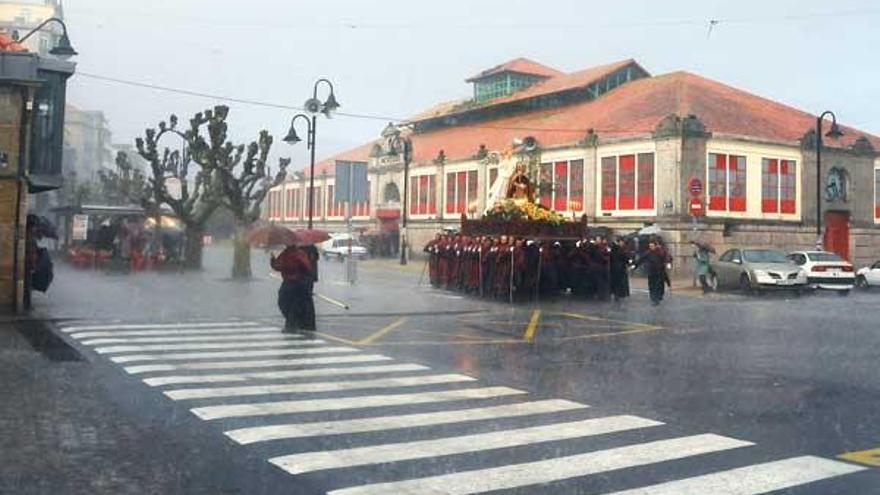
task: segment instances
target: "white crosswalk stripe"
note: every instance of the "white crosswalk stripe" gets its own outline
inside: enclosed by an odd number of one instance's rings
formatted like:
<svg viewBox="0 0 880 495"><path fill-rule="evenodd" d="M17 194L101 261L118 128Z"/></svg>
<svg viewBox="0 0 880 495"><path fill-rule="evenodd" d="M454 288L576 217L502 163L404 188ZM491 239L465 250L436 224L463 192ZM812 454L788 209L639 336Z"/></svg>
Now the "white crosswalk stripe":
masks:
<svg viewBox="0 0 880 495"><path fill-rule="evenodd" d="M289 393L330 392L369 389L408 387L467 382L475 381L476 379L468 376L457 374L441 374L399 378L371 379L364 379L353 381L342 381L273 385L264 385L171 390L163 393L173 400L186 400L225 397L234 397Z"/></svg>
<svg viewBox="0 0 880 495"><path fill-rule="evenodd" d="M749 446L752 443L712 434L704 434L645 443L539 461L455 473L416 479L359 486L332 491L331 495L430 494L461 495L528 486L605 472Z"/></svg>
<svg viewBox="0 0 880 495"><path fill-rule="evenodd" d="M540 484L566 481L673 461L689 461L677 479L617 492L608 495L758 495L859 472L865 467L807 455L705 473L698 456L715 453L719 462L726 451L755 446L750 442L709 433L671 438L661 422L620 412L584 419L588 405L561 399L524 399L528 392L503 386L484 386L475 378L457 373L442 373L420 364L395 362L391 357L280 332L278 327L242 321L157 324L92 324L63 328L70 337L116 363L151 387L161 387L162 394L175 401L211 399L213 404L189 409L204 421L247 419L248 426L224 431L225 435L242 446L273 441L269 462L290 474L313 473L331 478L333 495L437 494L454 495L513 489L540 492ZM423 461L443 457L444 471L421 475L410 468L384 470L366 485L345 474L372 465ZM620 434L652 427L654 440L589 451L590 437ZM322 450L309 449L308 439L339 436L340 442ZM276 416L305 413L319 415L307 421L271 422ZM353 443L343 436L379 432L383 434ZM520 449L523 454L508 461L504 449ZM475 454L484 460L478 468L468 464ZM311 396L292 400L284 394L307 394ZM566 442L565 449L550 450L555 442ZM262 396L258 403L235 399ZM334 417L342 411L352 411L349 416ZM496 423L504 418L518 422ZM284 452L290 442L294 451Z"/></svg>
<svg viewBox="0 0 880 495"><path fill-rule="evenodd" d="M764 463L680 480L672 481L656 485L613 493L608 495L757 495L802 485L821 480L863 471L868 468L812 456L803 456L794 458Z"/></svg>
<svg viewBox="0 0 880 495"><path fill-rule="evenodd" d="M393 359L387 356L372 354L357 354L340 356L297 358L289 359L202 362L165 364L154 364L123 367L128 374L135 374L155 372L215 370L231 369L236 370L263 368L290 367L298 367L314 365L359 363L369 363L383 361L389 361Z"/></svg>
<svg viewBox="0 0 880 495"><path fill-rule="evenodd" d="M297 454L273 458L269 461L290 473L297 474L312 471L425 458L495 449L586 437L661 425L662 423L632 416L615 416L609 417L494 432L430 440L396 443L340 450L333 450Z"/></svg>
<svg viewBox="0 0 880 495"><path fill-rule="evenodd" d="M104 338L112 338L162 336L172 336L225 335L245 336L263 334L272 334L277 335L280 331L279 327L267 326L255 326L253 327L240 327L228 328L224 327L214 328L184 329L166 329L111 331L80 331L68 334L75 339Z"/></svg>
<svg viewBox="0 0 880 495"><path fill-rule="evenodd" d="M115 330L138 329L180 329L201 328L210 327L214 328L225 327L252 327L260 325L256 322L240 321L229 321L227 322L205 322L183 323L145 324L111 324L80 326L70 326L62 327L61 330L66 333L89 330Z"/></svg>
<svg viewBox="0 0 880 495"><path fill-rule="evenodd" d="M317 399L210 406L192 409L193 413L205 420L240 417L288 414L311 412L395 406L493 398L514 395L525 394L526 392L506 387L487 387L456 390L402 394L362 396L345 398Z"/></svg>
<svg viewBox="0 0 880 495"><path fill-rule="evenodd" d="M585 409L590 406L564 400L544 400L487 407L450 410L440 412L378 417L322 422L284 424L237 429L224 433L238 443L244 444L283 439L382 431L387 430L460 423L516 417Z"/></svg>
<svg viewBox="0 0 880 495"><path fill-rule="evenodd" d="M151 361L174 360L228 358L247 357L258 357L304 355L339 353L351 353L360 352L356 349L347 347L320 347L316 348L283 348L264 350L213 352L200 352L150 355L150 354L119 356L111 357L110 360L116 363L125 363L141 361Z"/></svg>
<svg viewBox="0 0 880 495"><path fill-rule="evenodd" d="M282 335L276 330L272 332L230 335L171 336L149 337L124 337L102 338L81 341L83 345L95 346L113 344L158 344L177 343L200 342L227 342L240 341L245 342L259 340L278 340L280 336L289 339L302 339L302 336L294 335Z"/></svg>
<svg viewBox="0 0 880 495"><path fill-rule="evenodd" d="M300 346L305 347L316 346L324 343L324 340L303 340L300 338L292 338L279 336L272 340L252 342L191 343L179 344L158 344L136 345L121 345L95 348L95 351L100 354L106 354L130 352L144 352L190 350L233 349L271 347L281 347Z"/></svg>
<svg viewBox="0 0 880 495"><path fill-rule="evenodd" d="M426 366L415 364L386 364L384 365L349 367L340 367L309 369L302 369L283 371L204 375L177 375L149 378L143 380L147 385L154 386L205 383L238 382L261 380L276 380L288 378L331 377L370 374L382 374L404 372L425 371L431 369Z"/></svg>

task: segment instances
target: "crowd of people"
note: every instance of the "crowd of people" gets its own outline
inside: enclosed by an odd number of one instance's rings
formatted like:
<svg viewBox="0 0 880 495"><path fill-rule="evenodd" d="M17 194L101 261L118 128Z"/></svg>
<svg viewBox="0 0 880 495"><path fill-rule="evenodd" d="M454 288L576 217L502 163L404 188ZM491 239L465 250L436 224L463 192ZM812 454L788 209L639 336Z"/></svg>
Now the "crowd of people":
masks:
<svg viewBox="0 0 880 495"><path fill-rule="evenodd" d="M652 302L659 304L670 281L667 268L672 259L657 239L650 239L644 252L637 254L626 238L619 237L610 243L605 235L575 242L567 241L535 241L504 235L496 237L437 234L423 249L428 255L428 269L430 281L434 287L457 291L487 298L520 301L535 298L552 298L566 292L582 298L602 300L619 300L629 296L629 272L643 265L649 280L649 290Z"/></svg>

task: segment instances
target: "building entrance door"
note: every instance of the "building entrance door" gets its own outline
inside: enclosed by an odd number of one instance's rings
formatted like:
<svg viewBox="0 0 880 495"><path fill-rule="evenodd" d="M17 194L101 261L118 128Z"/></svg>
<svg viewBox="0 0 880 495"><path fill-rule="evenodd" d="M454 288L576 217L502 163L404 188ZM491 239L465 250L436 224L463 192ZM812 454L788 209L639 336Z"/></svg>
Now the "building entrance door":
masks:
<svg viewBox="0 0 880 495"><path fill-rule="evenodd" d="M824 246L825 250L837 253L845 259L849 260L849 212L832 212L825 213L825 221Z"/></svg>

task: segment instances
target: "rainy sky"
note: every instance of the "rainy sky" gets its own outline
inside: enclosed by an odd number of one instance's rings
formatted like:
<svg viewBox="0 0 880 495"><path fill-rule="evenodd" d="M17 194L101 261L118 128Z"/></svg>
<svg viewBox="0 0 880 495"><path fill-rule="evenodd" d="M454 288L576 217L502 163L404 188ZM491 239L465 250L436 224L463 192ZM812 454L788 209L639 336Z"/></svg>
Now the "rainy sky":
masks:
<svg viewBox="0 0 880 495"><path fill-rule="evenodd" d="M830 108L842 122L879 135L880 68L872 60L871 47L880 46L880 6L871 1L759 0L656 1L514 0L373 1L361 0L198 0L138 2L127 0L65 0L65 8L80 73L71 81L69 101L82 108L106 111L117 142L127 142L171 112L184 117L215 104L214 100L111 83L87 77L93 75L281 105L299 105L311 95L313 82L321 76L333 80L343 110L376 118L339 117L318 122L318 158L375 138L390 118L401 119L437 102L470 96L466 76L521 55L567 72L626 58L636 58L652 75L683 69L816 113ZM280 141L294 112L285 109L230 103L232 134L237 141L252 140L264 127L277 137L275 153L292 156L298 166L307 163L305 147L293 150ZM720 20L709 33L710 19Z"/></svg>

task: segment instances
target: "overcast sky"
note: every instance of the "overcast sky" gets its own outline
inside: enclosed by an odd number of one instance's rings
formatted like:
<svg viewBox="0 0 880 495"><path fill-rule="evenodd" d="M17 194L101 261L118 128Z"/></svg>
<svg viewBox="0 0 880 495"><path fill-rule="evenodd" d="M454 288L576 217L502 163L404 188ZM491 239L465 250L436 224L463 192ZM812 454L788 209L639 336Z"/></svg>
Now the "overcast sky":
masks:
<svg viewBox="0 0 880 495"><path fill-rule="evenodd" d="M874 50L880 47L880 5L871 1L758 0L634 1L548 0L383 0L153 0L65 0L65 8L79 72L70 82L69 102L82 108L103 110L109 118L115 141L127 142L173 112L183 118L218 102L209 99L161 92L90 79L85 73L283 105L301 105L311 94L314 81L321 76L332 80L344 112L403 118L437 102L469 96L472 90L463 79L484 69L522 55L567 72L632 57L654 75L684 69L815 113L831 108L843 123L880 135L880 71ZM276 136L276 153L292 156L298 165L306 164L305 147L294 149L281 142L293 111L232 103L230 122L236 141L251 141L262 128ZM318 158L326 156L377 137L386 120L340 117L318 121ZM720 20L709 35L709 19Z"/></svg>

